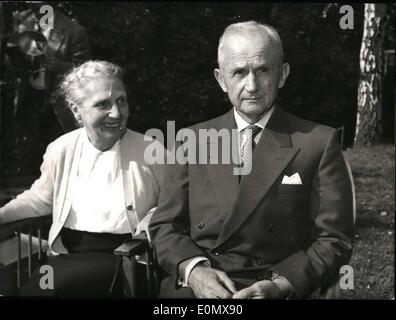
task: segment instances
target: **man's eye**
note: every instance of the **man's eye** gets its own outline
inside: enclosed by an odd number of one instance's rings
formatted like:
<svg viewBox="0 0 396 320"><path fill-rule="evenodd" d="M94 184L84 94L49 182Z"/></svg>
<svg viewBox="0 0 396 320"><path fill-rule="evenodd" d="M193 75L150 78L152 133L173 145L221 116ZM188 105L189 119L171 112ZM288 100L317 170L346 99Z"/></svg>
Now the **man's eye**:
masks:
<svg viewBox="0 0 396 320"><path fill-rule="evenodd" d="M264 73L266 73L270 70L266 67L261 67L260 69L259 67L259 72Z"/></svg>
<svg viewBox="0 0 396 320"><path fill-rule="evenodd" d="M244 70L242 69L237 69L239 70L235 70L233 74L235 76L239 76L244 74Z"/></svg>

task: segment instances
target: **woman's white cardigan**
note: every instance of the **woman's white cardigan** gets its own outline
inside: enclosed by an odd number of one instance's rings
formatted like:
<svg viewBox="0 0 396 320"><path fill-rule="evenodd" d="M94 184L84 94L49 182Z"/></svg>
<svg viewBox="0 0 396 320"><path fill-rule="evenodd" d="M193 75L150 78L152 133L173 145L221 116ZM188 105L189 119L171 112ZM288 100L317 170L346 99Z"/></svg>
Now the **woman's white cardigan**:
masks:
<svg viewBox="0 0 396 320"><path fill-rule="evenodd" d="M67 252L59 236L70 211L72 198L73 186L68 184L76 180L70 178L77 176L82 147L84 129L80 128L60 137L48 146L41 167L41 176L33 183L32 187L19 195L13 200L0 209L0 223L6 223L21 219L46 215L52 212L53 221L49 234L49 254L55 255ZM161 165L150 165L146 162L144 157L147 146L153 143L160 144L149 137L133 131L127 130L121 140L120 145L121 168L123 177L126 211L131 233L134 234L138 224L145 216L148 221L151 215L146 217L147 213L157 205L158 198L163 177ZM156 145L157 150L164 150L161 145Z"/></svg>

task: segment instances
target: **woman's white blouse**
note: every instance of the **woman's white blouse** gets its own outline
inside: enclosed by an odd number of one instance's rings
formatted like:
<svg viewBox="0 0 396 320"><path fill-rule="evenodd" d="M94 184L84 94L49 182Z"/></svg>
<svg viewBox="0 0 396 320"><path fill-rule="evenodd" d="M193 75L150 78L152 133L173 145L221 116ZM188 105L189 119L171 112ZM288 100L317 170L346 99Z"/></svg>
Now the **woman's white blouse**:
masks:
<svg viewBox="0 0 396 320"><path fill-rule="evenodd" d="M117 141L111 149L103 152L95 148L89 141L85 131L81 155L80 163L76 180L69 184L69 187L73 187L72 194L72 203L70 212L64 226L67 228L84 231L103 233L130 233L129 226L125 210L124 188L120 160L120 140Z"/></svg>

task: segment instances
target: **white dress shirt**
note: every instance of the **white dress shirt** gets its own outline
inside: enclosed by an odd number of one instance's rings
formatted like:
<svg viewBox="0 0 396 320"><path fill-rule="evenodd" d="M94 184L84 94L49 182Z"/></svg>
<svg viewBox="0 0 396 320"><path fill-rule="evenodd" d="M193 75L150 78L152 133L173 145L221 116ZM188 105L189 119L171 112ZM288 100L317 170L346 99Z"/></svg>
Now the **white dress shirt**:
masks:
<svg viewBox="0 0 396 320"><path fill-rule="evenodd" d="M204 262L206 267L210 267L210 262L206 257L198 256L187 260L184 264L187 263L184 273L184 277L179 277L178 284L185 287L188 286L188 282L189 276L194 267L200 262ZM239 145L241 149L245 141L243 141L241 135L241 131L250 125L251 125L242 118L238 113L234 107L234 117L236 122L238 133ZM275 107L272 107L267 113L254 124L258 126L263 129L265 128L270 118L274 111ZM257 134L254 139L255 144L257 144L261 137L263 130L260 130ZM179 269L179 275L181 272Z"/></svg>
<svg viewBox="0 0 396 320"><path fill-rule="evenodd" d="M45 90L45 84L46 70L40 64L39 69L40 70L33 70L35 71L34 75L31 75L29 80L32 87L38 90ZM41 32L47 40L49 39L50 35L52 29L48 28L46 29L41 31Z"/></svg>
<svg viewBox="0 0 396 320"><path fill-rule="evenodd" d="M239 134L240 142L240 149L241 149L244 142L241 138L241 131L243 130L250 125L251 125L242 118L236 110L234 107L234 117L236 122L237 128ZM263 129L265 128L267 124L269 119L273 113L275 108L273 106L266 114L255 123L253 124ZM263 130L260 130L254 138L254 142L257 146L257 144L261 137Z"/></svg>
<svg viewBox="0 0 396 320"><path fill-rule="evenodd" d="M72 202L70 212L64 226L71 229L91 232L104 233L130 233L130 231L125 209L124 189L122 175L120 168L120 141L118 140L111 149L102 152L94 147L90 142L85 131L77 177L68 187L74 188L72 195Z"/></svg>

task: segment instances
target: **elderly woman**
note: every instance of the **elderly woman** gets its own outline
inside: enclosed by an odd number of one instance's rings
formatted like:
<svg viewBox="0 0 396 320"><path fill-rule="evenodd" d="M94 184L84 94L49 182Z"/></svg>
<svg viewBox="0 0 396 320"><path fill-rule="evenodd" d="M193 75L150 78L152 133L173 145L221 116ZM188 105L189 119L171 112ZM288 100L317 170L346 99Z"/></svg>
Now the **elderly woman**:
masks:
<svg viewBox="0 0 396 320"><path fill-rule="evenodd" d="M83 127L59 137L48 146L41 167L41 176L35 181L30 189L24 192L0 209L0 223L6 223L20 219L44 215L52 213L53 221L49 234L49 251L47 264L54 268L54 290L42 290L39 285L40 275L37 270L32 278L22 289L22 295L83 296L103 297L108 294L115 267L115 259L111 252L144 225L148 225L152 210L156 205L162 179L161 167L148 165L144 158L145 147L154 142L149 138L126 128L129 110L121 69L112 63L101 61L89 61L73 69L64 79L61 88L76 120Z"/></svg>

